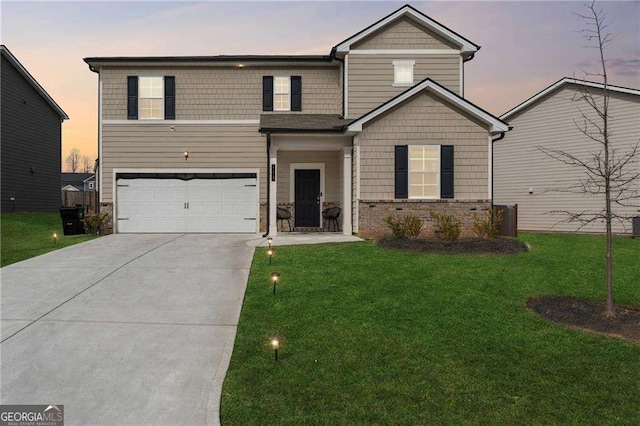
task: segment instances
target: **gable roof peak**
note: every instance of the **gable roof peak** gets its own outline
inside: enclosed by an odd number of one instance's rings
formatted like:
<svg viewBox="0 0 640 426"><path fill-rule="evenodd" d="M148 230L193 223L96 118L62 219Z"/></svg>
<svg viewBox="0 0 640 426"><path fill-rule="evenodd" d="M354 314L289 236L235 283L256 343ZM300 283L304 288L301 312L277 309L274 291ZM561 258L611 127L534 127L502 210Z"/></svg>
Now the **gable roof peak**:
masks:
<svg viewBox="0 0 640 426"><path fill-rule="evenodd" d="M334 46L331 52L332 56L348 53L352 45L393 22L405 17L409 17L419 23L458 46L466 61L471 59L475 53L480 49L480 46L474 43L452 30L426 15L409 4L406 4L369 26Z"/></svg>

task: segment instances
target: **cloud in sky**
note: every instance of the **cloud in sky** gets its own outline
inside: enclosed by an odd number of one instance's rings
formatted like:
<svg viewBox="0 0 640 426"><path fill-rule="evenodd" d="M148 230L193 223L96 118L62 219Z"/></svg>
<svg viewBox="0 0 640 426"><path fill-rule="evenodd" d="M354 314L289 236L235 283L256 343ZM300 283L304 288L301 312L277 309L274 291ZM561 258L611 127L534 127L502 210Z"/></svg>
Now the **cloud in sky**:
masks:
<svg viewBox="0 0 640 426"><path fill-rule="evenodd" d="M401 6L399 2L19 2L2 2L1 39L72 118L63 125L63 156L75 147L92 156L97 156L97 76L89 71L82 58L88 56L196 55L237 54L328 54L332 46ZM581 48L585 43L578 32L586 23L572 13L581 10L580 2L421 2L410 3L416 8L482 46L476 57L465 65L465 97L495 114L502 113L563 76L582 76L580 69L592 70L597 65L593 50ZM610 29L617 36L608 53L612 84L640 88L640 2L604 2L599 5L606 10L612 22Z"/></svg>

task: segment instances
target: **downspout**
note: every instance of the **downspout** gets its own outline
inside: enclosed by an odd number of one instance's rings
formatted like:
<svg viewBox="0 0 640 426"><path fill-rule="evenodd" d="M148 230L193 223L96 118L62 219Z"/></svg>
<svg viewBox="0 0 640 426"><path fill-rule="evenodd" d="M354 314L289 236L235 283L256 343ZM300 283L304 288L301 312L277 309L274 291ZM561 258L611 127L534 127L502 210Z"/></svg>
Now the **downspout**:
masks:
<svg viewBox="0 0 640 426"><path fill-rule="evenodd" d="M502 140L505 136L506 132L501 132L499 136L495 139L492 139L491 150L492 165L491 174L491 208L493 212L494 203L493 201L494 199L494 173L495 163L493 145L496 142Z"/></svg>
<svg viewBox="0 0 640 426"><path fill-rule="evenodd" d="M270 177L271 172L270 157L271 137L271 133L266 133L267 141L267 151L266 149L267 157L267 194L266 217L266 233L262 235L263 239L269 235L270 223L270 187L271 175Z"/></svg>

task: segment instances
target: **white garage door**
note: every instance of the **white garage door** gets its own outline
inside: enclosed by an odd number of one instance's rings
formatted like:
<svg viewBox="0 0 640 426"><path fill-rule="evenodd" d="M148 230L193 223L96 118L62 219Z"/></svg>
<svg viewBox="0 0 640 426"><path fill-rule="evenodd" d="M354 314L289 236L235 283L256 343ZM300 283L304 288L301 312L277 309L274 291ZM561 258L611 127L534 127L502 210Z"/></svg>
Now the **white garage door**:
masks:
<svg viewBox="0 0 640 426"><path fill-rule="evenodd" d="M257 233L258 203L258 193L257 178L253 175L242 174L237 177L226 175L206 175L210 177L173 178L169 175L160 178L138 177L130 177L126 175L117 179L117 196L116 200L117 218L117 232L125 233Z"/></svg>

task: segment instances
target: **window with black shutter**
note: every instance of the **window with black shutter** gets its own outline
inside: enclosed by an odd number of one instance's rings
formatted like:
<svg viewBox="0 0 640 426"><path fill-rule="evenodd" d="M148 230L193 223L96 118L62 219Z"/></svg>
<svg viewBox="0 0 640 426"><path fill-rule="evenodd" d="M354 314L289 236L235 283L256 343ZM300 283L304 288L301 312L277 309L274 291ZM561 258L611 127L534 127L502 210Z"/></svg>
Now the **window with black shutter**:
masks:
<svg viewBox="0 0 640 426"><path fill-rule="evenodd" d="M440 170L441 180L441 191L440 198L454 198L454 146L450 145L443 145L441 148L441 166Z"/></svg>
<svg viewBox="0 0 640 426"><path fill-rule="evenodd" d="M138 76L127 76L127 118L130 120L138 120Z"/></svg>
<svg viewBox="0 0 640 426"><path fill-rule="evenodd" d="M395 199L404 199L408 198L408 145L395 146Z"/></svg>
<svg viewBox="0 0 640 426"><path fill-rule="evenodd" d="M302 93L301 76L291 76L291 111L302 111Z"/></svg>
<svg viewBox="0 0 640 426"><path fill-rule="evenodd" d="M175 76L164 76L164 118L168 120L171 119L175 119Z"/></svg>
<svg viewBox="0 0 640 426"><path fill-rule="evenodd" d="M273 93L273 76L263 76L263 111L273 111L273 102L274 98Z"/></svg>

